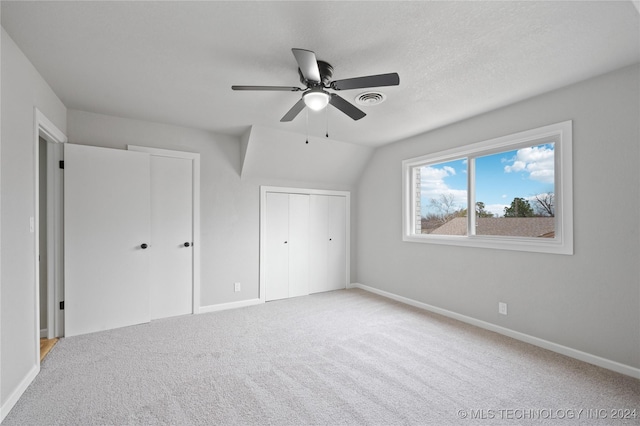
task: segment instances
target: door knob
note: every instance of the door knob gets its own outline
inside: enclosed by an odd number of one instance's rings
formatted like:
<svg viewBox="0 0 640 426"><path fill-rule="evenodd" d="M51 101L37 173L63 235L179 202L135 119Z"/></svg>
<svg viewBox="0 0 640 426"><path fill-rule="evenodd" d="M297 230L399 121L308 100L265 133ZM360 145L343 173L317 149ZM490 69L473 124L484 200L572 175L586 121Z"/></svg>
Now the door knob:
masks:
<svg viewBox="0 0 640 426"><path fill-rule="evenodd" d="M184 245L184 247L190 247L190 243L189 242L185 242Z"/></svg>
<svg viewBox="0 0 640 426"><path fill-rule="evenodd" d="M149 246L145 243L144 243L140 245L141 249L147 249L148 247Z"/></svg>

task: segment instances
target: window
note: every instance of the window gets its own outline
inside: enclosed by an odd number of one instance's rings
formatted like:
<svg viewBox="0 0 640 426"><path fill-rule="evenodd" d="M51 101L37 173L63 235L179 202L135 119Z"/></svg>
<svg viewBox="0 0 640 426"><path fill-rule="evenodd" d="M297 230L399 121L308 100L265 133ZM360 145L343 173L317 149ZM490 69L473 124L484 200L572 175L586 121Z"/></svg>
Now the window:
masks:
<svg viewBox="0 0 640 426"><path fill-rule="evenodd" d="M573 254L572 207L571 120L446 151L410 159L403 161L404 185L404 241L566 254Z"/></svg>

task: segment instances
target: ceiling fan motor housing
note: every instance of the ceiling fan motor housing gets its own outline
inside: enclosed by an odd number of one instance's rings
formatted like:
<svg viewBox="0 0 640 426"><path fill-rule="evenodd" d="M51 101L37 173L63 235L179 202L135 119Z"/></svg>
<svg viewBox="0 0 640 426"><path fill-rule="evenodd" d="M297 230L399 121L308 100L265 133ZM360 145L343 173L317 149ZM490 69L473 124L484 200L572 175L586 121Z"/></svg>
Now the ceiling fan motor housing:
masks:
<svg viewBox="0 0 640 426"><path fill-rule="evenodd" d="M299 76L301 82L309 87L313 87L318 86L328 87L333 75L333 67L328 63L324 61L318 60L317 62L320 75L321 79L320 83L311 82L305 79L299 67L298 70Z"/></svg>

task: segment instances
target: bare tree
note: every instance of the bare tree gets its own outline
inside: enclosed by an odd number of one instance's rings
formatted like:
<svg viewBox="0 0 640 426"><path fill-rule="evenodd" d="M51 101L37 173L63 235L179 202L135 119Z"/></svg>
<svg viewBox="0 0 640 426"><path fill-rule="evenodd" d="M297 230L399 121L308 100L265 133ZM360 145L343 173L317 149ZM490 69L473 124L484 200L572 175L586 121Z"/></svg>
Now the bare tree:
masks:
<svg viewBox="0 0 640 426"><path fill-rule="evenodd" d="M430 205L432 209L436 210L441 221L443 223L447 222L454 214L458 210L455 204L455 195L452 193L445 194L440 194L439 198L434 198L430 199Z"/></svg>
<svg viewBox="0 0 640 426"><path fill-rule="evenodd" d="M545 216L554 217L555 215L554 197L554 193L545 193L541 194L535 195L536 204L535 205L536 212L541 216Z"/></svg>

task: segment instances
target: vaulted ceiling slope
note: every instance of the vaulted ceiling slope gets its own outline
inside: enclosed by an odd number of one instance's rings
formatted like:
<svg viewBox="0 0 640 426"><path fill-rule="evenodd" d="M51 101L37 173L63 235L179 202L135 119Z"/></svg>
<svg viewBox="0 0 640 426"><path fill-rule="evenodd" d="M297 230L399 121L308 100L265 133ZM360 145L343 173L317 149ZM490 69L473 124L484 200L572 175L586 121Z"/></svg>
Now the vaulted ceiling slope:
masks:
<svg viewBox="0 0 640 426"><path fill-rule="evenodd" d="M155 121L240 136L253 125L302 134L323 135L328 124L334 139L373 146L398 140L640 61L639 14L631 1L608 2L488 1L466 2L235 2L205 1L197 2L1 1L2 25L68 108L144 120ZM291 86L299 83L292 47L309 49L334 66L334 79L395 72L400 74L400 86L377 89L387 96L383 104L361 107L368 115L356 123L334 109L314 114L301 113L292 123L279 123L280 118L299 98L301 92L232 92L232 84L278 85ZM365 90L348 90L339 93L350 102Z"/></svg>
<svg viewBox="0 0 640 426"><path fill-rule="evenodd" d="M356 183L373 152L373 148L326 138L310 137L267 127L252 126L251 130L242 137L242 158L241 175L243 179L272 179L276 181L294 181L301 184L306 183L313 186L320 184L329 187L333 185L342 185L347 189Z"/></svg>

